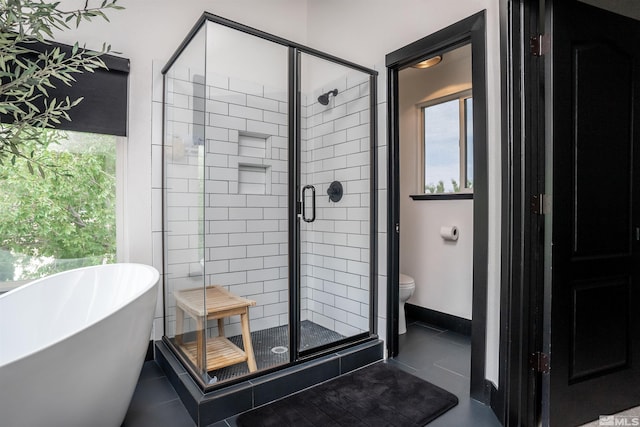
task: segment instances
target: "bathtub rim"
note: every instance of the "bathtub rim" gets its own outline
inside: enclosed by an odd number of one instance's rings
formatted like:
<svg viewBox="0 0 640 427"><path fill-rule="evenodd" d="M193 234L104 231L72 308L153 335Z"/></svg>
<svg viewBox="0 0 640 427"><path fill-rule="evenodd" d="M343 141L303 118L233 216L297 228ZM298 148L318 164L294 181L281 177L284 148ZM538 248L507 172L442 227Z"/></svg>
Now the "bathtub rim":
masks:
<svg viewBox="0 0 640 427"><path fill-rule="evenodd" d="M83 325L79 328L70 333L62 335L56 340L48 344L39 347L4 363L0 362L0 369L6 369L11 365L21 361L35 354L46 350L65 341L74 336L79 334L97 324L123 310L126 306L140 298L148 292L152 290L158 285L160 276L159 271L154 267L148 264L123 262L119 263L103 264L78 268L64 271L36 279L28 283L10 291L0 295L0 301L7 296L16 293L25 288L60 275L64 275L74 272L81 272L85 270L108 268L112 268L120 266L125 266L142 267L150 271L152 275L150 282L144 286L130 298L120 303L105 315Z"/></svg>

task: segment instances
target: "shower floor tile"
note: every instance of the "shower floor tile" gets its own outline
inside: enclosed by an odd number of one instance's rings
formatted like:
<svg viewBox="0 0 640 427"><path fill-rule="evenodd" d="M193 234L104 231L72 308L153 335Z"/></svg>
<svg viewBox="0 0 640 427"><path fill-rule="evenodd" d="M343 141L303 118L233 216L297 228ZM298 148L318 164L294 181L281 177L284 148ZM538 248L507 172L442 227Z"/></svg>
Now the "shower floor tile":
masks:
<svg viewBox="0 0 640 427"><path fill-rule="evenodd" d="M258 370L274 367L289 362L290 355L288 346L289 342L288 325L250 332ZM344 336L310 321L301 321L301 350L317 347L326 344L345 338ZM246 362L230 366L209 372L209 376L220 381L244 375L249 373ZM239 347L243 348L241 335L227 338Z"/></svg>

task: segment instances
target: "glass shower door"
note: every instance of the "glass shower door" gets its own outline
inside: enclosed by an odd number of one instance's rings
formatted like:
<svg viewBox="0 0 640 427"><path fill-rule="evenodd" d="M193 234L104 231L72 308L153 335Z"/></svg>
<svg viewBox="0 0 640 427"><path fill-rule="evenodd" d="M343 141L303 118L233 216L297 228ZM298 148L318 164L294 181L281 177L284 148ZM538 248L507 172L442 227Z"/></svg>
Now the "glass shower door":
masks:
<svg viewBox="0 0 640 427"><path fill-rule="evenodd" d="M300 313L298 351L303 354L362 334L368 335L371 328L371 265L372 219L371 198L372 190L371 85L369 74L307 53L300 53L300 83L299 194L300 213L298 218L300 246Z"/></svg>

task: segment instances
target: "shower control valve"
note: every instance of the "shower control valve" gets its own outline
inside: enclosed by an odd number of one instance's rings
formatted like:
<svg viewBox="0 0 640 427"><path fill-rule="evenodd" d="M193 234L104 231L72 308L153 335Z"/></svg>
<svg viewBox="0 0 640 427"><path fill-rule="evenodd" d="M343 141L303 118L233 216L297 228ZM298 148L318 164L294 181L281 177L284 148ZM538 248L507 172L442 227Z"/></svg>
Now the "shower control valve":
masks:
<svg viewBox="0 0 640 427"><path fill-rule="evenodd" d="M343 195L343 189L342 184L338 181L333 181L330 185L327 190L327 194L329 195L329 200L333 202L339 202L341 199Z"/></svg>

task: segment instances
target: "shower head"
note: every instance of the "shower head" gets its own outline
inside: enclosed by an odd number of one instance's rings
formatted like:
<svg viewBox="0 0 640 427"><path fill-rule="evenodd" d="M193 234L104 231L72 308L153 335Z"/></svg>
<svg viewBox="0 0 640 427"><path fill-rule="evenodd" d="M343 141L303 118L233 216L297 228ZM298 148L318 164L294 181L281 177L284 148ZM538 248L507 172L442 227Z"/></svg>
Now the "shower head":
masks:
<svg viewBox="0 0 640 427"><path fill-rule="evenodd" d="M322 105L328 105L329 101L329 95L337 96L339 90L335 89L333 90L328 91L328 92L323 94L318 97L318 102Z"/></svg>

